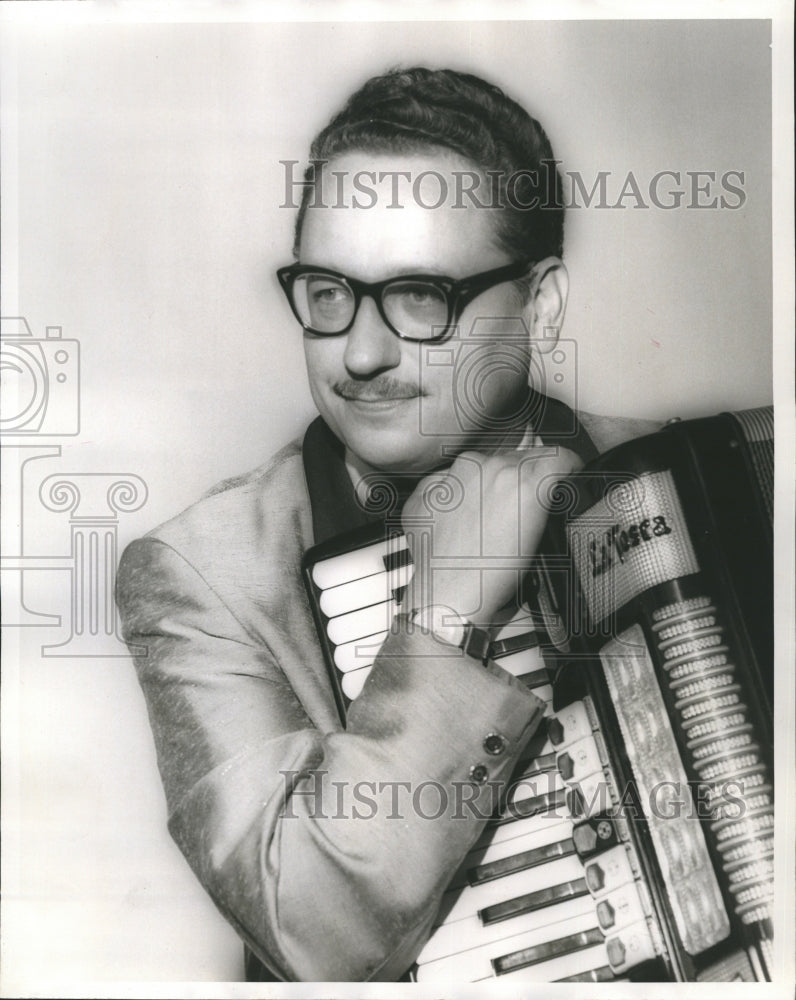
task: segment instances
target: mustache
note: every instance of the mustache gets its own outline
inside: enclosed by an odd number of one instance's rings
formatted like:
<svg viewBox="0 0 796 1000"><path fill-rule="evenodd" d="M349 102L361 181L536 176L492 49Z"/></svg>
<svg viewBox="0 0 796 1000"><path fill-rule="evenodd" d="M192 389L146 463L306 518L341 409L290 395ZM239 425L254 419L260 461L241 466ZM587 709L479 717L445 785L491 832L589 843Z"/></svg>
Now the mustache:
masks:
<svg viewBox="0 0 796 1000"><path fill-rule="evenodd" d="M416 383L411 383L399 380L393 377L381 375L368 380L343 379L333 384L333 391L339 396L348 400L364 400L373 401L414 398L424 394Z"/></svg>

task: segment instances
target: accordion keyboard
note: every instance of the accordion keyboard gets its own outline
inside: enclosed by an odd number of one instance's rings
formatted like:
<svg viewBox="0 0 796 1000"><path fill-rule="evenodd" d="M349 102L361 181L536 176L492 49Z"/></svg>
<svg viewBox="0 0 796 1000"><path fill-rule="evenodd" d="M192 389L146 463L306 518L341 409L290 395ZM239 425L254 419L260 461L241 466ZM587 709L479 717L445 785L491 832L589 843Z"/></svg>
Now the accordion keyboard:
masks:
<svg viewBox="0 0 796 1000"><path fill-rule="evenodd" d="M613 815L610 770L587 706L580 702L554 714L551 678L543 660L527 607L518 611L495 636L496 661L548 703L544 718L519 764L501 811L489 822L444 895L433 932L417 960L414 976L419 983L455 979L472 982L495 977L537 982L613 980L660 950L636 859L623 821ZM413 570L405 537L393 536L317 562L309 569L329 656L334 664L338 693L346 708L360 693L393 620ZM586 780L592 792L587 810L571 788Z"/></svg>
<svg viewBox="0 0 796 1000"><path fill-rule="evenodd" d="M615 980L640 962L654 957L659 948L635 857L624 823L612 814L615 797L609 770L598 743L600 735L583 731L591 722L587 704L579 701L558 712L552 712L552 687L537 644L499 658L499 664L531 687L547 704L545 716L517 769L501 812L491 820L444 895L434 931L417 960L416 980L426 982L456 979L472 982L494 978L533 982ZM496 636L498 641L510 639L530 625L529 613L521 611ZM592 793L586 806L572 788L588 777Z"/></svg>

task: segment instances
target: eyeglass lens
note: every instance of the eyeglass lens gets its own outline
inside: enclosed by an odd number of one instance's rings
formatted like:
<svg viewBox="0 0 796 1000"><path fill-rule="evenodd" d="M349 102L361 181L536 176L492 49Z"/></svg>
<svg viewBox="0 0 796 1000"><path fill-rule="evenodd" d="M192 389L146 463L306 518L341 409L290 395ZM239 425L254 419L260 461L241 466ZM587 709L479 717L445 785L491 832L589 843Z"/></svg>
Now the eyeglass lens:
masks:
<svg viewBox="0 0 796 1000"><path fill-rule="evenodd" d="M390 324L403 336L419 340L433 338L439 334L439 328L448 323L448 302L443 290L427 282L397 279L382 290L381 306ZM322 273L308 273L297 276L292 287L293 302L303 324L317 333L333 334L345 330L352 322L356 308L356 297L345 281Z"/></svg>

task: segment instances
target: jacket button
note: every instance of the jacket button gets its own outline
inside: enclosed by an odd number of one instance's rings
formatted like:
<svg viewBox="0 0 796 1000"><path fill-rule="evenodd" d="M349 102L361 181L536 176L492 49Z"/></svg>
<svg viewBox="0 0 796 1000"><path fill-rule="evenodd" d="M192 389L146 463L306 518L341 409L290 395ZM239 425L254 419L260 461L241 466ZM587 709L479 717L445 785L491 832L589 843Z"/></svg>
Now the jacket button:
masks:
<svg viewBox="0 0 796 1000"><path fill-rule="evenodd" d="M495 756L502 754L505 750L506 746L506 741L504 737L496 733L490 733L485 738L483 742L483 749L489 754Z"/></svg>
<svg viewBox="0 0 796 1000"><path fill-rule="evenodd" d="M469 772L471 780L475 783L480 785L486 782L488 775L488 768L482 764L476 764L471 767Z"/></svg>

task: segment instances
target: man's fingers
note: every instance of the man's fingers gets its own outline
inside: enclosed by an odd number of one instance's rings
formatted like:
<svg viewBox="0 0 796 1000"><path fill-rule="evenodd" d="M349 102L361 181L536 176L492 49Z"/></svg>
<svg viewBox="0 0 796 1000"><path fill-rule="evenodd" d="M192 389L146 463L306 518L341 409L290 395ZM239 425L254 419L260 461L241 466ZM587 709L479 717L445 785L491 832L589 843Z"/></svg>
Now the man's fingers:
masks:
<svg viewBox="0 0 796 1000"><path fill-rule="evenodd" d="M581 469L584 465L583 460L574 452L568 449L561 449L560 456L562 464L563 475L568 475Z"/></svg>
<svg viewBox="0 0 796 1000"><path fill-rule="evenodd" d="M546 447L527 451L523 453L515 453L515 463L521 466L523 477L530 479L538 479L554 476L562 478L582 468L583 463L577 455L568 449L557 447L550 448Z"/></svg>

